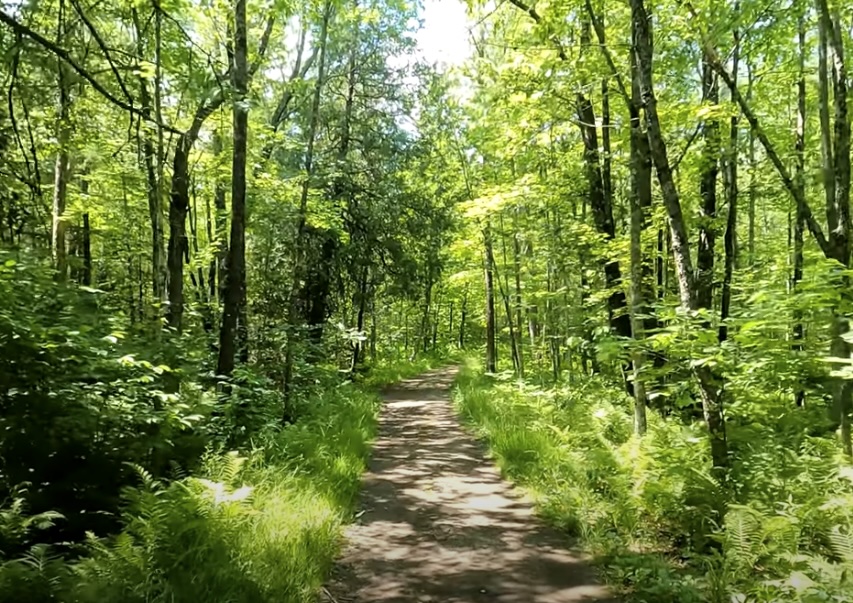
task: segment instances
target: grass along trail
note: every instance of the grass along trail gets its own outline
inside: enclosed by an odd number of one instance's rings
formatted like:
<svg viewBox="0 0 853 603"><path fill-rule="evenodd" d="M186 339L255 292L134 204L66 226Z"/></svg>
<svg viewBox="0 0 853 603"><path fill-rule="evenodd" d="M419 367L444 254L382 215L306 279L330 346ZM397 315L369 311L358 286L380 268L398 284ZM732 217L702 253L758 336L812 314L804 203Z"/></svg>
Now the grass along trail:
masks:
<svg viewBox="0 0 853 603"><path fill-rule="evenodd" d="M500 477L498 470L485 459L483 447L462 429L451 405L450 388L457 370L445 368L402 382L385 393L379 433L368 472L364 477L360 517L347 531L347 545L326 593L330 599L341 602L435 602L562 603L611 600L607 591L595 581L594 572L580 556L566 548L566 537L542 525L534 516L531 504Z"/></svg>

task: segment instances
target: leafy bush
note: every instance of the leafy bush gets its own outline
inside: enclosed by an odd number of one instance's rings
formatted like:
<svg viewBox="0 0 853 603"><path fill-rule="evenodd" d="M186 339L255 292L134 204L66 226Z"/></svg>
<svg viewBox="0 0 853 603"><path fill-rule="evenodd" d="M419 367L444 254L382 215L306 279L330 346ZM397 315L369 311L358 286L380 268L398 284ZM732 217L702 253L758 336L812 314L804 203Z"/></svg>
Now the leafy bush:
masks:
<svg viewBox="0 0 853 603"><path fill-rule="evenodd" d="M298 423L259 437L253 449L244 455L209 452L196 475L168 482L160 481L139 466L133 469L142 485L124 490L123 531L110 538L89 537L83 558L71 564L62 564L44 546L0 567L0 593L14 593L15 601L134 602L293 602L312 601L339 547L341 527L352 511L375 426L377 399L347 384L307 403L306 412Z"/></svg>
<svg viewBox="0 0 853 603"><path fill-rule="evenodd" d="M777 404L772 414L777 420L757 423L732 410L729 435L739 450L730 478L736 500L725 508L726 497L709 472L707 436L702 426L650 413L648 434L641 440L631 436L630 401L620 390L594 376L568 387L542 389L483 376L475 364L469 363L459 377L455 400L460 412L487 441L504 473L531 491L544 518L581 539L599 562L607 579L636 601L685 603L693 601L770 603L774 602L853 601L853 488L850 478L840 474L837 444L826 437L811 436L803 430L779 429L778 425L795 422L791 414L810 412Z"/></svg>

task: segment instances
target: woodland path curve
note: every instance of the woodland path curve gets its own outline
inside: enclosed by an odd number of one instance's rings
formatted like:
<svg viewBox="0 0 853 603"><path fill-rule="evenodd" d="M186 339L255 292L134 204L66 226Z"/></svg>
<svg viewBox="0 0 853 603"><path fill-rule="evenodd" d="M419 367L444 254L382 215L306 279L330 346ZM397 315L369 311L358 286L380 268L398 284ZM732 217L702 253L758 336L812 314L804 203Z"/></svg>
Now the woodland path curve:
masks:
<svg viewBox="0 0 853 603"><path fill-rule="evenodd" d="M347 529L345 550L335 567L324 598L341 603L544 603L613 602L606 589L598 584L589 565L567 546L566 537L542 525L534 515L530 503L500 477L498 470L485 459L484 447L462 429L449 399L456 368L442 368L398 384L385 391L379 431L368 472L364 475L360 517Z"/></svg>

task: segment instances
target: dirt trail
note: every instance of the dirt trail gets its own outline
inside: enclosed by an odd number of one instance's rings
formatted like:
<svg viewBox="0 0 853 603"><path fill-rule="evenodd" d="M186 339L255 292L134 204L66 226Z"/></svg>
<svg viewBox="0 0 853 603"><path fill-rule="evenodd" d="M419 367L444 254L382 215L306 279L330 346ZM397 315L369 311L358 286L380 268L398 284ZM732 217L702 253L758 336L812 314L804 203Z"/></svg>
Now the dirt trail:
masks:
<svg viewBox="0 0 853 603"><path fill-rule="evenodd" d="M533 515L530 504L508 485L484 455L483 447L462 430L450 403L450 388L456 371L444 368L398 384L385 394L379 434L368 473L364 476L361 517L348 530L345 552L336 566L324 597L340 603L416 603L539 603L612 602L606 590L595 582L592 570L579 556L566 549L566 538L544 527Z"/></svg>

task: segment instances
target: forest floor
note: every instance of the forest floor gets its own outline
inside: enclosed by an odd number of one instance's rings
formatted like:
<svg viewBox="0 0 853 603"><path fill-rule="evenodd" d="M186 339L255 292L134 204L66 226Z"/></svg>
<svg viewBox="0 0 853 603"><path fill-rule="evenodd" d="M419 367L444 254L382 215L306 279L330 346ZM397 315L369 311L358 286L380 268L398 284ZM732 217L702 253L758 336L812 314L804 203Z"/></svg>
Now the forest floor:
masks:
<svg viewBox="0 0 853 603"><path fill-rule="evenodd" d="M566 536L544 526L534 515L531 502L501 478L499 471L486 458L484 447L463 430L450 402L450 390L457 370L445 367L402 382L385 392L379 430L368 472L364 477L360 511L356 522L346 531L347 543L324 595L333 603L419 603L561 603L613 601L607 590L597 582L592 566L570 547Z"/></svg>

